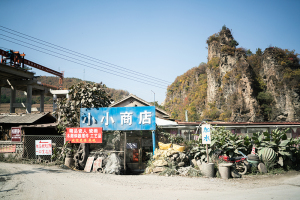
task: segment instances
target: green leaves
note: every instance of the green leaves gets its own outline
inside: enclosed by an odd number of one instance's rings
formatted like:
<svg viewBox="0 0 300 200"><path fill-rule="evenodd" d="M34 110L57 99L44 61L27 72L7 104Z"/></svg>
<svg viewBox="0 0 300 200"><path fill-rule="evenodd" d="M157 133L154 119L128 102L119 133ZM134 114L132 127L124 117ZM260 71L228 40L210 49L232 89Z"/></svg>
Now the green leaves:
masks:
<svg viewBox="0 0 300 200"><path fill-rule="evenodd" d="M80 108L106 107L108 106L112 100L105 90L107 88L102 83L98 84L80 83L79 84L71 86L69 90L69 99L64 98L58 101L58 109L56 112L57 117L61 125L65 127L79 127L80 123Z"/></svg>
<svg viewBox="0 0 300 200"><path fill-rule="evenodd" d="M182 143L184 140L182 136L180 135L176 135L165 132L161 132L159 129L158 133L163 136L167 138L169 142L173 143L178 144Z"/></svg>
<svg viewBox="0 0 300 200"><path fill-rule="evenodd" d="M272 148L278 156L277 159L282 159L282 166L288 160L289 160L295 163L299 162L300 157L299 146L300 142L300 138L294 138L287 139L286 133L289 129L281 130L277 129L272 131L271 133L267 132L259 133L261 132L253 133L252 139L247 135L243 137L237 135L228 130L223 127L213 127L211 130L211 134L212 140L211 145L208 145L208 152L210 157L219 152L220 150L223 155L227 155L231 157L239 156L238 150L246 154L251 152L252 145L255 144L256 148L258 151L264 148ZM201 135L200 136L200 140L193 143L195 145L188 153L191 158L197 158L203 161L207 159L206 150L206 146L202 144Z"/></svg>
<svg viewBox="0 0 300 200"><path fill-rule="evenodd" d="M281 147L286 147L290 141L291 140L282 140L279 145Z"/></svg>

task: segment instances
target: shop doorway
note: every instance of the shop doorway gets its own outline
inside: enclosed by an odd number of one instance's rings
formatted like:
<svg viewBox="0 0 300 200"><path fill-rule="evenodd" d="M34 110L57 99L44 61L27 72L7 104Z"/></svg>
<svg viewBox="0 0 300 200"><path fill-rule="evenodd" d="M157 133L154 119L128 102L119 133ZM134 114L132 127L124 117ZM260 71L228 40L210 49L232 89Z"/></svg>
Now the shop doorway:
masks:
<svg viewBox="0 0 300 200"><path fill-rule="evenodd" d="M146 169L147 165L147 163L151 157L153 148L152 143L151 132L149 133L148 131L146 132L137 131L137 133L131 132L133 133L128 134L126 146L126 163L129 170L135 172L142 172Z"/></svg>

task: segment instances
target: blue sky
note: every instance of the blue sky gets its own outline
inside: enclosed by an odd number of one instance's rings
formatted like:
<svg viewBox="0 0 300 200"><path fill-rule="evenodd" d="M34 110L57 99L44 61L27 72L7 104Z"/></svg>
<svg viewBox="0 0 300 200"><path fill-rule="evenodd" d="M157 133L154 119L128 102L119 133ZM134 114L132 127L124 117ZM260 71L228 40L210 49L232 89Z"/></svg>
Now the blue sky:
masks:
<svg viewBox="0 0 300 200"><path fill-rule="evenodd" d="M243 47L254 52L258 48L265 49L271 45L286 49L293 50L300 54L300 11L300 1L186 1L153 0L149 1L120 1L116 0L108 1L103 0L93 1L66 1L39 1L35 0L21 1L0 0L0 5L2 19L0 23L0 48L7 48L26 53L27 59L55 70L64 71L66 77L74 77L96 82L102 82L112 88L126 90L147 101L153 101L155 92L155 100L161 103L165 100L167 86L173 82L175 78L203 62L207 62L206 38L219 31L224 24L231 29L234 37L239 43L239 47ZM16 33L4 28L8 28L88 56L75 56L48 47L11 34ZM90 57L95 58L123 68L114 68L105 64L93 62ZM50 75L34 68L37 75ZM57 57L62 57L77 62L78 64L64 60ZM103 72L104 68L108 68L109 73ZM40 50L36 51L27 47L34 48ZM17 40L29 43L25 44ZM39 52L43 50L47 54Z"/></svg>

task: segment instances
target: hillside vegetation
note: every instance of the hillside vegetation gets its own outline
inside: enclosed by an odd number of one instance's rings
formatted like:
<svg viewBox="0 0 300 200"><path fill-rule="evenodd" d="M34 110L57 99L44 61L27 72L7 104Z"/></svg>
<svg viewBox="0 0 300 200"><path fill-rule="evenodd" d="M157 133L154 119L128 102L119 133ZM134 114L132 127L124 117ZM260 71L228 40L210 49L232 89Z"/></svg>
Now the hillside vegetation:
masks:
<svg viewBox="0 0 300 200"><path fill-rule="evenodd" d="M189 70L184 74L177 77L175 81L169 86L167 90L167 94L165 106L166 111L167 111L171 114L171 118L185 120L185 110L188 110L189 121L196 121L200 119L199 111L205 108L205 101L207 94L207 80L206 69L207 65L205 63L201 63L198 67L195 67Z"/></svg>
<svg viewBox="0 0 300 200"><path fill-rule="evenodd" d="M191 69L184 74L177 77L173 83L168 87L165 103L165 109L176 119L185 120L185 111L188 110L188 117L189 121L196 121L206 119L228 121L236 121L240 122L245 121L300 121L300 72L299 55L293 50L284 49L277 47L268 47L263 51L258 47L255 53L243 48L236 48L239 44L233 37L230 30L224 25L220 31L207 38L208 50L208 62Z"/></svg>
<svg viewBox="0 0 300 200"><path fill-rule="evenodd" d="M128 93L130 92L123 90L119 90L111 88L107 88L106 90L107 92L111 97L114 101L117 101L130 94ZM41 76L37 78L38 80L39 81L45 84L47 84L59 87L59 79L58 77L48 76ZM63 83L63 89L68 89L73 85L80 83L83 80L76 78L64 78ZM10 101L10 89L6 88L2 88L1 91L1 103L9 103ZM23 91L17 91L17 94L16 103L25 103L26 101L26 96L25 96ZM37 104L40 103L40 96L33 96L32 101L33 104ZM45 104L52 104L53 102L53 98L51 97L45 96ZM93 84L95 82L88 81L84 81L87 83Z"/></svg>

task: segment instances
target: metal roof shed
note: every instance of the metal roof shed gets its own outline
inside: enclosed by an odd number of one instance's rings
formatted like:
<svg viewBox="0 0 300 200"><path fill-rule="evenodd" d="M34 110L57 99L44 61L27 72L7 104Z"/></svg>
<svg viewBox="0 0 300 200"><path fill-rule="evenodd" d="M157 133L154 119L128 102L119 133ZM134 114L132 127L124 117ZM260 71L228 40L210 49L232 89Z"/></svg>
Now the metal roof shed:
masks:
<svg viewBox="0 0 300 200"><path fill-rule="evenodd" d="M30 113L32 114L20 114L22 115L10 114L0 115L0 126L2 134L8 134L12 126L13 127L20 127L24 130L26 135L34 135L38 134L45 135L50 135L57 134L55 123L56 123L56 119L49 113L40 113L34 114Z"/></svg>

